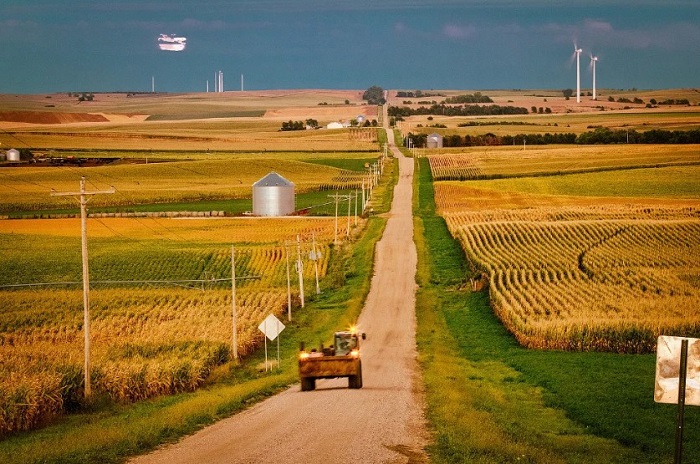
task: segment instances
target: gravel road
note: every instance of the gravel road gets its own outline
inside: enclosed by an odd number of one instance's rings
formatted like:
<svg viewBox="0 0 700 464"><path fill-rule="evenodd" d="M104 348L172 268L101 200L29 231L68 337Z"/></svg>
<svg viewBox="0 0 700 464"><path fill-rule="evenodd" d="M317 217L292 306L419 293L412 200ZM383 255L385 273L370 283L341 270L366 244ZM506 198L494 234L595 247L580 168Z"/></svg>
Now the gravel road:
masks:
<svg viewBox="0 0 700 464"><path fill-rule="evenodd" d="M423 450L429 439L424 419L421 386L417 370L415 339L415 294L416 250L413 242L412 193L413 159L405 158L393 145L393 134L389 133L391 151L399 160L400 175L386 229L377 247L375 270L366 304L358 322L359 329L368 335L362 347L363 389L353 390L347 389L347 379L318 380L316 391L301 392L298 384L279 394L247 410L213 425L172 445L130 461L135 464L218 463L331 463L350 462L375 463L424 463L429 460Z"/></svg>

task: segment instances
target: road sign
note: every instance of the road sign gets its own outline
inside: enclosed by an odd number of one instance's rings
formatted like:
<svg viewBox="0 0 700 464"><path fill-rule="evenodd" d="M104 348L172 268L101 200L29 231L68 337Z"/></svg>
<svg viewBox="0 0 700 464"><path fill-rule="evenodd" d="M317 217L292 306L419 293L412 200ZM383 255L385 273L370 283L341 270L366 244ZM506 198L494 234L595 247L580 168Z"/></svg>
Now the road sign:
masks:
<svg viewBox="0 0 700 464"><path fill-rule="evenodd" d="M271 313L258 327L259 329L270 341L274 341L278 336L285 328L285 325L277 318Z"/></svg>
<svg viewBox="0 0 700 464"><path fill-rule="evenodd" d="M685 395L685 405L691 405L700 406L700 339L668 336L662 336L658 338L657 349L656 379L654 396L655 402L677 404L679 397L679 380L681 369L680 361L682 340L688 339L686 384Z"/></svg>

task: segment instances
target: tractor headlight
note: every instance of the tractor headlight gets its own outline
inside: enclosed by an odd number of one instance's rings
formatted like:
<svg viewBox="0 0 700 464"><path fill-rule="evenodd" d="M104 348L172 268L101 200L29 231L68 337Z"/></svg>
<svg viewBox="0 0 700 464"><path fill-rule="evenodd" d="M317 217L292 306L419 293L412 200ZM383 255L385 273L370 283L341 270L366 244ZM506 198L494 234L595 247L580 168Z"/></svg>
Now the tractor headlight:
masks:
<svg viewBox="0 0 700 464"><path fill-rule="evenodd" d="M351 351L350 355L353 357L358 358L359 356L359 350L355 349Z"/></svg>

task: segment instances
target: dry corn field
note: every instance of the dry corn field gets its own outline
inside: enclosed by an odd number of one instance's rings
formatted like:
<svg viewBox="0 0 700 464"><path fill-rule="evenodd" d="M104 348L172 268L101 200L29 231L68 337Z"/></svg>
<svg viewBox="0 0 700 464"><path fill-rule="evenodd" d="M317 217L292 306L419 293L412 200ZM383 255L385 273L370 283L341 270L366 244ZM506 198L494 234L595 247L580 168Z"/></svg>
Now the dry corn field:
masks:
<svg viewBox="0 0 700 464"><path fill-rule="evenodd" d="M693 199L605 198L527 194L486 189L469 182L436 182L435 187L436 203L452 234L459 240L469 259L487 277L492 307L496 314L523 346L540 349L589 350L634 353L652 352L659 334L691 336L700 336L700 204Z"/></svg>
<svg viewBox="0 0 700 464"><path fill-rule="evenodd" d="M250 353L263 339L256 326L271 312L284 319L287 309L287 252L290 260L293 306L298 308L299 290L294 264L297 258L297 234L301 240L300 249L307 294L313 287L316 263L321 280L327 273L335 231L334 218L262 218L170 220L130 219L89 219L90 236L92 375L94 391L123 403L160 395L192 390L200 386L212 369L230 359L232 335L231 244L235 244L236 264L239 355ZM0 434L31 429L79 403L83 386L82 290L75 283L51 286L0 288ZM80 281L79 220L0 220L0 247L5 265L0 273L3 285ZM312 235L321 259L311 261ZM339 221L339 239L345 239L345 221Z"/></svg>

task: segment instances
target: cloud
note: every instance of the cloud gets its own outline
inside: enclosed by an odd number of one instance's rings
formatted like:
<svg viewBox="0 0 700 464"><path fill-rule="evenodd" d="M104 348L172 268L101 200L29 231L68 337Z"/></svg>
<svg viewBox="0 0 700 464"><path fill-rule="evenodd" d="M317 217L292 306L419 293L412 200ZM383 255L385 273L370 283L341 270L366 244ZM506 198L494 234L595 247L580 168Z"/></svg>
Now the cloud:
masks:
<svg viewBox="0 0 700 464"><path fill-rule="evenodd" d="M203 21L191 18L187 18L180 22L180 24L184 29L193 30L223 30L227 28L227 24L223 20Z"/></svg>
<svg viewBox="0 0 700 464"><path fill-rule="evenodd" d="M453 39L465 39L470 38L476 35L476 29L474 26L468 25L467 26L451 24L445 24L442 29L442 34L447 37Z"/></svg>
<svg viewBox="0 0 700 464"><path fill-rule="evenodd" d="M405 23L401 22L397 22L394 26L394 30L399 33L405 32L409 29L408 28Z"/></svg>
<svg viewBox="0 0 700 464"><path fill-rule="evenodd" d="M574 40L577 45L587 49L605 47L609 48L638 50L651 49L674 50L694 50L700 42L700 25L688 22L665 23L633 28L618 28L611 23L600 19L585 19L579 23L569 24L549 23L539 28L539 30L550 36L555 42L573 44Z"/></svg>

